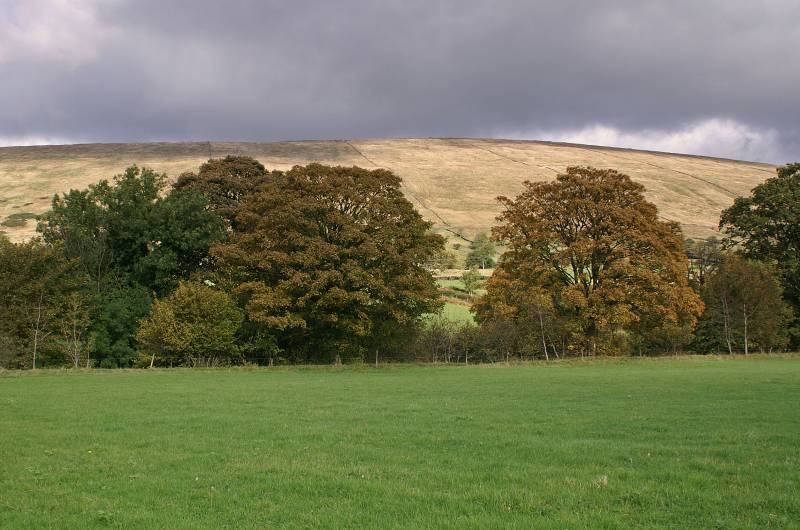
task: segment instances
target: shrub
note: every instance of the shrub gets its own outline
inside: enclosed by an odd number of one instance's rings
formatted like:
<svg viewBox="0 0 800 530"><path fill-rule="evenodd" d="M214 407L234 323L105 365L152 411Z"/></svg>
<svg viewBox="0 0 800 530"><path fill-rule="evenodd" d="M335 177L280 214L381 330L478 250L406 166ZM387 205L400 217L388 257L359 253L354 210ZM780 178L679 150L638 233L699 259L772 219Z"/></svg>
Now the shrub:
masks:
<svg viewBox="0 0 800 530"><path fill-rule="evenodd" d="M142 319L136 338L151 355L151 365L159 357L162 362L175 363L191 366L211 366L230 361L238 355L236 340L236 334L243 320L242 314L228 295L199 282L182 282L173 294L164 300L155 300L149 317Z"/></svg>

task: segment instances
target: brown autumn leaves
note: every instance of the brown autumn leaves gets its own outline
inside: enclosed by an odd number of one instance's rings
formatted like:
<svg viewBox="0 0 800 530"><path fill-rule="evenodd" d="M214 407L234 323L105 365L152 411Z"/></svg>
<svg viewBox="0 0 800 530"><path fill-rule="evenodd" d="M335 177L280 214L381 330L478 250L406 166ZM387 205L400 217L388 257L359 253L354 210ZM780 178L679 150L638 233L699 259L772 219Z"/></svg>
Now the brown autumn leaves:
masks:
<svg viewBox="0 0 800 530"><path fill-rule="evenodd" d="M571 166L553 182L526 182L524 192L514 199L498 198L506 208L492 234L509 247L487 286L487 295L475 306L479 321L506 319L529 322L528 328L537 330L543 348L556 354L574 352L583 354L620 353L633 350L645 342L680 344L688 342L703 306L700 296L688 285L687 262L680 228L676 223L659 221L656 207L644 199L644 187L614 170Z"/></svg>

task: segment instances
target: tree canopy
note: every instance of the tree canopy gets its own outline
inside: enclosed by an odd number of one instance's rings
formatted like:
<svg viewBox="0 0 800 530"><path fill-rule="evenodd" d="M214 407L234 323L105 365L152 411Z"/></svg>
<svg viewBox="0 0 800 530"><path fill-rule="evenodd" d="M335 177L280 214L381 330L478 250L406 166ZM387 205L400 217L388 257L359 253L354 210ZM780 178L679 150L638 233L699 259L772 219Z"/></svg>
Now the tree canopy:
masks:
<svg viewBox="0 0 800 530"><path fill-rule="evenodd" d="M240 204L250 195L254 193L273 176L280 172L269 173L261 163L251 157L230 155L220 159L211 159L200 166L198 173L183 173L177 180L173 186L175 190L185 191L190 190L198 193L206 199L210 208L223 218L230 225L235 222L236 211Z"/></svg>
<svg viewBox="0 0 800 530"><path fill-rule="evenodd" d="M368 170L356 167L334 167L313 164L298 166L266 183L260 190L245 201L236 216L237 229L227 243L216 246L212 252L235 286L234 291L244 302L250 320L261 323L274 334L280 334L279 344L309 358L335 359L343 352L350 354L362 351L381 336L386 324L407 325L422 314L436 309L439 304L437 289L431 274L422 266L443 246L443 238L430 232L431 224L422 218L402 193L399 178L388 170Z"/></svg>
<svg viewBox="0 0 800 530"><path fill-rule="evenodd" d="M711 344L725 348L730 353L737 350L749 353L754 345L764 352L787 346L788 340L788 326L792 316L791 308L783 299L779 276L771 265L746 259L736 254L728 254L710 275L703 291L703 297L707 307L703 318L713 331L709 330L699 338L706 340L712 339Z"/></svg>
<svg viewBox="0 0 800 530"><path fill-rule="evenodd" d="M660 220L655 206L645 199L643 187L615 170L572 166L551 182L526 182L520 196L498 198L504 209L491 237L478 233L471 245L462 290L438 288L430 271L453 268L454 255L403 195L400 178L388 170L313 164L270 173L252 157L231 156L207 161L197 173L183 174L171 188L164 174L136 166L87 188L53 196L52 209L38 218L41 237L15 244L0 235L0 365L5 367L72 366L128 367L147 362L198 366L232 362L339 362L346 359L428 359L460 362L558 357L572 355L678 352L687 344L697 352L784 349L793 330L787 323L797 315L785 301L800 302L799 215L800 164L789 165L723 213L726 240L684 241L678 224ZM471 300L478 325L470 318L448 323L443 300L458 304ZM506 249L490 279L484 283L476 267L494 267L495 243Z"/></svg>
<svg viewBox="0 0 800 530"><path fill-rule="evenodd" d="M506 210L497 218L501 223L492 233L509 247L499 265L500 274L487 281L488 297L476 307L479 320L490 320L500 315L514 317L529 305L519 302L526 292L536 298L529 306L542 307L551 305L539 300L543 292L550 296L559 316L566 320L572 336L572 347L588 353L620 351L635 340L667 325L691 329L702 310L702 302L688 285L686 260L680 228L676 223L659 221L656 206L644 199L644 187L614 170L572 166L552 182L526 182L524 190L516 199L498 198Z"/></svg>
<svg viewBox="0 0 800 530"><path fill-rule="evenodd" d="M76 258L84 265L84 269L98 281L109 272L119 275L159 293L169 292L180 279L186 279L191 272L201 266L210 246L224 238L223 226L220 217L205 208L205 200L198 194L186 191L175 191L167 194L166 176L150 169L133 166L111 180L103 180L85 190L72 190L63 196L55 195L52 202L52 209L41 217L38 229L46 242L63 244L69 258Z"/></svg>
<svg viewBox="0 0 800 530"><path fill-rule="evenodd" d="M47 360L63 361L66 352L64 348L72 333L66 321L84 311L85 301L74 296L85 286L86 280L74 261L65 258L60 247L44 245L40 239L14 244L0 234L0 363L6 366L35 368Z"/></svg>
<svg viewBox="0 0 800 530"><path fill-rule="evenodd" d="M207 366L236 357L238 351L236 334L243 320L243 316L231 298L225 293L198 282L181 282L175 291L164 299L155 301L149 316L142 321L136 334L137 339L154 358L158 355L160 361L193 366L203 365Z"/></svg>
<svg viewBox="0 0 800 530"><path fill-rule="evenodd" d="M723 211L720 222L720 228L726 232L729 244L739 245L749 259L764 261L774 264L781 273L786 298L793 306L797 315L800 316L800 163L794 163L778 168L776 176L755 187L749 197L738 197L730 208ZM796 345L800 343L800 332L796 338ZM800 323L795 322L795 328L800 327Z"/></svg>
<svg viewBox="0 0 800 530"><path fill-rule="evenodd" d="M466 261L467 268L477 267L483 269L494 267L495 261L496 249L494 243L484 231L476 235L470 246L470 251L467 256Z"/></svg>

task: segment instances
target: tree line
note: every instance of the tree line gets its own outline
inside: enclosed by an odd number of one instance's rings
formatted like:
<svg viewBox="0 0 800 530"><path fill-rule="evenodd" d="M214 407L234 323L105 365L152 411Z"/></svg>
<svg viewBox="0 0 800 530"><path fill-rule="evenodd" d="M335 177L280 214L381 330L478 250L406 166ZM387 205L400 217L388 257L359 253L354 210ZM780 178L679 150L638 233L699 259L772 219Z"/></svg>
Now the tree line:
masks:
<svg viewBox="0 0 800 530"><path fill-rule="evenodd" d="M659 219L656 207L645 199L643 187L615 170L571 166L553 182L527 182L519 197L499 199L504 209L490 237L481 234L471 243L466 268L496 268L473 308L476 324L457 324L437 315L443 305L432 272L454 262L444 243L402 194L400 179L390 171L313 164L272 172L250 157L230 156L207 161L197 172L181 174L171 186L166 175L134 166L109 180L53 197L51 210L38 217L38 238L15 244L0 235L0 367L17 368L70 365L76 367L189 366L253 363L321 363L399 361L469 362L599 355L773 351L799 347L800 281L800 164L789 164L722 214L720 240L684 241L679 225ZM467 273L464 277L473 293L481 276ZM495 264L495 243L505 250Z"/></svg>

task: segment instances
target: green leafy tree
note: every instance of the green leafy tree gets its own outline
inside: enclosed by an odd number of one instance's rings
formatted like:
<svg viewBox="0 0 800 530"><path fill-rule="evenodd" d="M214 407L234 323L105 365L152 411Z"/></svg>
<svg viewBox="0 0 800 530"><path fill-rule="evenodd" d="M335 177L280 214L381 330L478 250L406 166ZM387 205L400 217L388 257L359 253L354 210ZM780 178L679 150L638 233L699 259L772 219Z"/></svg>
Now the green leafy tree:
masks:
<svg viewBox="0 0 800 530"><path fill-rule="evenodd" d="M465 291L469 294L473 294L480 285L482 280L481 276L477 269L473 267L469 269L462 274L461 279Z"/></svg>
<svg viewBox="0 0 800 530"><path fill-rule="evenodd" d="M152 299L151 292L145 287L137 285L119 284L108 287L100 297L96 298L92 319L88 334L88 356L102 368L132 367L137 360L138 354L134 336L137 329L139 320L149 314Z"/></svg>
<svg viewBox="0 0 800 530"><path fill-rule="evenodd" d="M228 361L237 357L238 353L236 334L243 321L242 314L233 301L226 293L219 291L199 282L182 282L174 292L165 299L155 301L149 316L141 321L136 338L151 355L151 367L157 355L162 361L192 366L212 366L222 361Z"/></svg>
<svg viewBox="0 0 800 530"><path fill-rule="evenodd" d="M516 199L500 198L505 210L498 219L503 223L493 230L494 236L509 246L499 266L502 274L488 281L486 302L476 308L479 320L489 320L517 304L518 295L510 290L547 291L559 316L566 320L571 331L571 347L583 353L618 352L632 348L630 338L647 336L653 329L669 325L691 330L702 310L702 302L688 284L686 259L679 225L658 220L657 208L643 197L644 187L617 171L571 166L553 182L525 182L523 191Z"/></svg>
<svg viewBox="0 0 800 530"><path fill-rule="evenodd" d="M781 275L786 298L792 305L796 315L800 317L800 162L777 168L777 176L769 179L754 188L750 196L737 198L732 206L722 213L720 227L728 236L728 243L741 246L746 256L751 259L775 264ZM795 321L794 325L796 334L795 347L800 343L799 322Z"/></svg>
<svg viewBox="0 0 800 530"><path fill-rule="evenodd" d="M6 365L12 367L26 367L37 368L45 361L61 363L64 359L64 351L59 342L65 299L82 288L86 283L72 261L65 259L61 249L44 244L38 239L16 244L10 242L7 238L0 236L0 334L4 337L3 341L10 350L4 354Z"/></svg>
<svg viewBox="0 0 800 530"><path fill-rule="evenodd" d="M90 316L90 298L85 292L75 291L64 296L57 310L60 336L60 340L68 360L77 369L84 360L87 369L90 365L90 358L88 354L87 334L91 323Z"/></svg>
<svg viewBox="0 0 800 530"><path fill-rule="evenodd" d="M785 347L788 342L788 325L792 317L791 307L783 299L779 276L771 266L763 263L747 260L735 254L727 256L710 277L704 290L704 297L706 308L703 318L716 324L717 342L724 344L729 353L741 349L747 355L755 343L763 352Z"/></svg>
<svg viewBox="0 0 800 530"><path fill-rule="evenodd" d="M82 191L71 191L63 196L55 195L51 211L42 216L38 229L47 243L62 245L68 258L77 258L97 285L97 291L101 292L103 283L114 284L107 279L109 275L142 285L161 294L169 292L180 279L185 279L205 261L210 245L224 239L224 230L221 218L207 209L205 199L196 193L177 191L166 195L166 175L133 166L110 181L104 180Z"/></svg>
<svg viewBox="0 0 800 530"><path fill-rule="evenodd" d="M478 234L470 245L470 251L467 256L466 261L467 268L474 267L484 269L494 267L495 263L496 248L494 244L486 233L482 232Z"/></svg>
<svg viewBox="0 0 800 530"><path fill-rule="evenodd" d="M63 195L55 194L52 200L51 210L42 215L37 228L46 242L50 244L59 244L67 258L77 260L77 264L91 281L93 290L97 293L102 292L106 278L112 268L112 255L109 243L106 222L107 212L90 187L86 190L71 190Z"/></svg>
<svg viewBox="0 0 800 530"><path fill-rule="evenodd" d="M435 311L440 305L436 284L424 265L443 244L442 238L430 232L430 223L424 221L401 191L399 178L389 171L312 164L304 167L297 166L286 174L267 183L244 203L236 218L238 228L227 242L212 250L252 322L262 323L278 340L279 346L298 358L309 360L338 360L341 355L364 355L381 347L386 338L378 324L411 325L419 315Z"/></svg>
<svg viewBox="0 0 800 530"><path fill-rule="evenodd" d="M225 238L224 224L221 218L207 207L206 199L197 193L186 190L168 191L165 175L134 166L110 180L104 180L84 190L73 190L53 198L51 211L41 217L38 229L47 244L61 249L65 257L75 262L83 274L90 278L90 325L85 336L87 357L103 367L131 366L136 360L136 351L133 337L139 320L148 313L152 293L166 295L181 281L206 264L210 245Z"/></svg>

